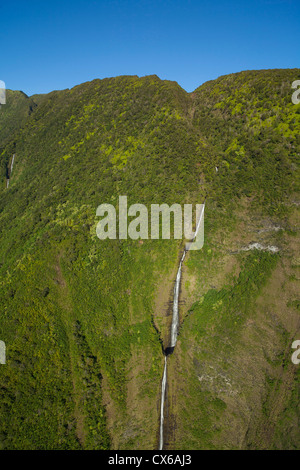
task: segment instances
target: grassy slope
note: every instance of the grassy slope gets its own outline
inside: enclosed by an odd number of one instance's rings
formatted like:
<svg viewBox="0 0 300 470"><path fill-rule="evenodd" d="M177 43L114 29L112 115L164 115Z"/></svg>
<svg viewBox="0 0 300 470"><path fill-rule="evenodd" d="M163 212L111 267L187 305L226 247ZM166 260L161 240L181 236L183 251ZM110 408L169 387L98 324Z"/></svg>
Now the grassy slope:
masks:
<svg viewBox="0 0 300 470"><path fill-rule="evenodd" d="M162 359L160 338L167 338L167 300L172 289L170 276L176 269L179 247L175 241L100 241L95 235L95 209L102 201L116 204L119 193L128 195L129 203L201 202L208 193L206 228L207 240L203 251L189 255L185 276L183 313L196 301L183 325L177 349L170 362L170 430L175 419L176 426L168 438L170 447L259 446L259 435L272 408L272 375L281 365L274 366L265 381L265 363L253 355L252 368L244 373L245 383L240 386L243 397L235 407L235 399L218 385L211 389L209 380L198 381L200 373L205 377L217 350L217 375L229 366L229 379L239 382L239 376L230 375L248 349L244 324L260 325L260 336L248 344L252 349L266 340L269 345L264 354L268 363L276 360L276 354L288 349L292 337L299 326L290 277L296 263L291 261L283 278L290 306L284 319L293 318L293 326L285 324L282 317L269 320L269 329L273 332L273 320L279 326L270 341L264 322L267 306L255 306L272 296L262 294L278 267L289 262L288 254L272 255L246 253L236 256L227 253L227 244L236 249L249 234L247 226L240 224L240 217L247 217L260 227L264 220L278 221L290 230L297 224L290 204L296 191L295 158L299 156L298 107L289 106L289 84L300 74L299 70L252 72L224 77L204 85L190 96L174 82L161 81L155 76L142 78L132 77L98 80L33 100L39 104L20 131L5 145L1 155L1 163L4 168L14 150L17 156L9 190L0 191L1 242L0 247L1 275L0 294L2 317L0 336L7 344L8 364L0 369L1 416L0 445L6 448L155 448L157 440ZM281 442L288 425L286 416L264 442ZM260 378L259 395L265 398L260 401L248 391L256 367ZM279 240L289 253L296 253L292 233ZM253 403L268 411L255 414L249 427L248 408ZM294 420L293 392L281 395ZM249 430L243 441L237 437L247 426ZM229 423L235 423L230 437L226 432ZM282 98L273 100L275 91Z"/></svg>

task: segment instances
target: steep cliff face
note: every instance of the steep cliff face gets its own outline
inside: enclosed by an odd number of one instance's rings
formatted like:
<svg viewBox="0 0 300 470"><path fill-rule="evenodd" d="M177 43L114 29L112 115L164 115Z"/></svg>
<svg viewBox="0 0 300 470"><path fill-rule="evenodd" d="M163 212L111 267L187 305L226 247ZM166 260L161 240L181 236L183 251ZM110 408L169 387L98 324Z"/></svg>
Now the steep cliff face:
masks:
<svg viewBox="0 0 300 470"><path fill-rule="evenodd" d="M96 207L102 203L110 203L117 207L119 195L128 195L128 204L143 203L150 209L152 203L201 203L206 197L205 244L201 251L190 253L185 262L180 300L181 327L176 350L169 361L167 395L168 448L221 448L299 447L296 427L297 413L297 367L290 362L292 339L300 339L297 291L298 283L299 106L291 104L291 83L300 76L298 69L248 72L221 77L188 94L175 82L162 81L157 77L121 77L90 82L71 89L29 98L16 92L9 93L0 114L2 184L0 190L0 268L1 272L0 295L1 308L0 339L6 342L8 363L0 368L0 447L5 448L158 448L160 386L163 369L162 343L167 341L171 319L170 302L182 243L177 240L99 240L96 235ZM5 188L6 169L14 152L16 156L9 188Z"/></svg>

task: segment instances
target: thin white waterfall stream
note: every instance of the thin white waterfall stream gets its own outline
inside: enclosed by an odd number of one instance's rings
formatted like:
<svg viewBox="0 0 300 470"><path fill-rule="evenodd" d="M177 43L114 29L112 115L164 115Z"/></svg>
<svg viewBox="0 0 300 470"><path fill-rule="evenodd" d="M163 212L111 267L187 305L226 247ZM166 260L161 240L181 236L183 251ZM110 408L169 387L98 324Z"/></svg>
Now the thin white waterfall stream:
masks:
<svg viewBox="0 0 300 470"><path fill-rule="evenodd" d="M179 317L179 301L180 283L181 279L182 265L186 255L186 251L185 249L181 258L178 270L174 287L173 308L173 313L171 329L171 336L170 347L173 348L175 347L177 340L178 331Z"/></svg>
<svg viewBox="0 0 300 470"><path fill-rule="evenodd" d="M167 356L165 356L164 369L162 383L161 402L161 410L160 429L160 435L159 450L162 450L163 448L163 433L164 413L164 408L165 396L166 386L167 366Z"/></svg>
<svg viewBox="0 0 300 470"><path fill-rule="evenodd" d="M12 173L13 167L15 156L15 154L13 154L11 165L10 167L9 178L7 178L6 184L6 188L8 188L10 180L11 175Z"/></svg>
<svg viewBox="0 0 300 470"><path fill-rule="evenodd" d="M174 287L173 304L173 312L171 328L170 337L170 344L169 349L172 353L176 345L178 333L179 319L179 300L180 286L182 270L182 266L188 250L191 245L189 243L185 248L182 256L180 260ZM160 419L160 431L159 446L159 450L163 450L164 440L164 408L166 391L167 377L167 354L165 354L164 370L163 375L161 389L161 396ZM203 220L205 204L203 204L201 213L198 220L192 242L194 241L198 233L200 227Z"/></svg>
<svg viewBox="0 0 300 470"><path fill-rule="evenodd" d="M10 175L12 173L13 167L15 156L15 154L13 154L13 155L10 171Z"/></svg>

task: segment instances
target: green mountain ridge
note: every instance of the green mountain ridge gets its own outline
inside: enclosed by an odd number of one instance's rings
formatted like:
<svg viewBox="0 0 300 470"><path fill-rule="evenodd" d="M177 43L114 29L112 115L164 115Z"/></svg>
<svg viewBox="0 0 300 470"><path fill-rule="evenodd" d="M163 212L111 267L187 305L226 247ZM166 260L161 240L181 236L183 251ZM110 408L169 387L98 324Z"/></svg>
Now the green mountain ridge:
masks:
<svg viewBox="0 0 300 470"><path fill-rule="evenodd" d="M206 199L204 249L189 253L184 265L180 301L181 325L176 349L169 360L165 436L165 449L240 448L299 448L299 367L291 362L292 340L300 338L299 303L299 202L300 106L291 104L292 82L300 78L300 69L239 72L205 83L189 94L175 82L161 80L156 76L124 76L88 82L70 89L28 97L20 92L7 91L7 104L0 108L1 173L0 198L0 296L1 308L0 339L6 342L8 364L0 366L0 449L155 449L158 445L160 390L163 367L162 347L168 346L173 286L182 240L99 240L96 235L96 209L100 203L118 204L118 195L128 195L128 204L177 203L201 203ZM251 243L278 247L278 253L248 249ZM13 153L15 160L8 190L5 185Z"/></svg>

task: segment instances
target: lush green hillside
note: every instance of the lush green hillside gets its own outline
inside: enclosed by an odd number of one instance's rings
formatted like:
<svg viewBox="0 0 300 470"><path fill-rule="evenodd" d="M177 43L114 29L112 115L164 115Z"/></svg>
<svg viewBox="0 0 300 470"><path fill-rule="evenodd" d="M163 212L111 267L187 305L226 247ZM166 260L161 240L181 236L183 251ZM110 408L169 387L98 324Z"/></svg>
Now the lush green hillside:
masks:
<svg viewBox="0 0 300 470"><path fill-rule="evenodd" d="M227 203L227 198L255 195L259 210L268 210L270 214L285 213L285 199L294 191L299 190L299 180L295 174L299 175L299 165L300 123L300 107L292 103L291 98L292 93L291 84L294 80L299 79L299 69L287 70L257 71L244 72L225 76L211 82L207 82L193 93L193 100L195 104L194 120L197 126L213 144L219 155L219 171L214 190L219 191L218 200Z"/></svg>
<svg viewBox="0 0 300 470"><path fill-rule="evenodd" d="M206 212L206 244L201 252L191 253L185 273L184 311L188 314L182 326L178 348L172 358L170 402L170 447L185 448L300 448L298 426L299 418L299 367L291 363L291 341L299 337L299 207L300 106L291 103L291 83L299 77L299 70L275 70L271 71L247 72L221 77L198 88L192 96L194 104L194 124L213 146L218 156L218 171L210 184L208 208ZM254 243L258 243L263 250L248 250Z"/></svg>
<svg viewBox="0 0 300 470"><path fill-rule="evenodd" d="M7 104L0 109L1 166L0 213L0 294L1 310L0 337L7 345L7 364L0 367L0 446L5 449L23 448L150 449L157 447L159 416L160 386L163 364L162 345L167 346L171 314L169 305L181 244L173 240L99 240L96 236L96 207L104 201L118 206L118 195L128 195L128 204L203 202L207 198L204 250L188 254L182 289L182 324L178 346L170 359L167 446L185 448L300 447L294 423L297 418L297 367L290 363L290 344L295 335L300 337L297 292L299 261L297 250L297 202L299 158L299 106L292 105L290 85L300 74L300 69L241 73L219 78L188 94L175 82L162 81L157 77L122 77L92 81L71 89L29 98L8 93ZM217 353L216 374L240 384L238 392L233 395L206 377ZM243 380L234 372L248 351L257 348L264 352L258 357L251 355L251 367L243 373ZM250 242L279 246L276 254L263 250L238 251ZM5 176L13 152L16 156L9 188L5 190ZM260 332L254 339L245 335L245 325L256 325ZM280 367L288 371L288 386L278 387L284 381ZM279 420L276 415L278 395L283 405ZM261 436L268 422L277 422L270 427L267 437ZM256 373L259 377L257 392L251 388ZM227 434L228 422L233 423L231 434ZM269 230L276 223L281 230Z"/></svg>
<svg viewBox="0 0 300 470"><path fill-rule="evenodd" d="M12 140L14 134L26 121L37 105L32 97L29 97L20 91L16 91L6 90L6 105L3 105L1 110L0 117L0 131L1 147L2 149L6 141Z"/></svg>

